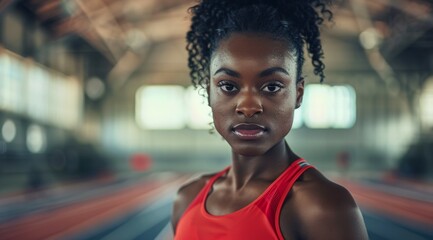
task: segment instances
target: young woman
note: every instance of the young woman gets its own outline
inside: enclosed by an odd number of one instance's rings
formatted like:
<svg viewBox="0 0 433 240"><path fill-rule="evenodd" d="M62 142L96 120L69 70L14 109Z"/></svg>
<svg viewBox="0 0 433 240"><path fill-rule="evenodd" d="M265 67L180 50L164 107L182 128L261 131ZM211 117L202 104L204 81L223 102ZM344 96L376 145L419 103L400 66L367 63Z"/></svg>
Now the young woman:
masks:
<svg viewBox="0 0 433 240"><path fill-rule="evenodd" d="M324 79L319 26L325 18L330 19L332 15L325 3L319 0L203 0L191 9L193 15L191 29L187 35L190 68L193 84L207 90L209 104L212 110L215 128L232 148L232 164L220 172L199 177L181 187L174 205L172 220L175 238L179 240L248 239L324 239L341 240L368 239L360 210L347 190L325 178L320 172L291 150L284 139L291 129L295 109L301 106L304 87L302 68L304 61L303 49L305 45L312 60L315 74Z"/></svg>

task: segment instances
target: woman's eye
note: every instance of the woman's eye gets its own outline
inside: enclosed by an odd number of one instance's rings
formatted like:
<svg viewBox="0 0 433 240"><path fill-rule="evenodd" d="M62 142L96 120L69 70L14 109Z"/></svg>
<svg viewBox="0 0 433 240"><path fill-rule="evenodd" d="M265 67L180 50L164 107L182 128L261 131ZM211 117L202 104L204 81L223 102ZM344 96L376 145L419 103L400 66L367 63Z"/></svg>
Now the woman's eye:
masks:
<svg viewBox="0 0 433 240"><path fill-rule="evenodd" d="M223 91L228 92L233 92L237 90L237 89L233 84L227 83L223 83L219 84L219 86Z"/></svg>
<svg viewBox="0 0 433 240"><path fill-rule="evenodd" d="M283 87L277 84L269 84L262 88L263 91L273 93L277 92Z"/></svg>

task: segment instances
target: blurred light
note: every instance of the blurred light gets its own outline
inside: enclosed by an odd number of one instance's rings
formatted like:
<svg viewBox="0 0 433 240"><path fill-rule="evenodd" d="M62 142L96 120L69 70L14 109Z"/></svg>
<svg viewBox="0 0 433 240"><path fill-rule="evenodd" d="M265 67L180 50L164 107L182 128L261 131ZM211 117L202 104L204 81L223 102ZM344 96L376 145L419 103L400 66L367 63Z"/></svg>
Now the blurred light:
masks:
<svg viewBox="0 0 433 240"><path fill-rule="evenodd" d="M333 101L334 101L332 105L334 113L332 123L332 127L337 128L351 128L355 124L356 118L356 96L355 91L352 86L345 85L343 86L332 86Z"/></svg>
<svg viewBox="0 0 433 240"><path fill-rule="evenodd" d="M206 97L202 96L198 90L193 88L195 87L191 86L187 88L185 97L188 113L187 120L187 124L189 128L196 129L210 129L210 125L213 121L211 114L211 109L208 105L208 101Z"/></svg>
<svg viewBox="0 0 433 240"><path fill-rule="evenodd" d="M10 65L10 57L7 55L1 52L0 57L0 108L5 109L7 109L8 105L9 105L8 92L10 92L9 85L10 85L9 76L9 72L11 68Z"/></svg>
<svg viewBox="0 0 433 240"><path fill-rule="evenodd" d="M303 107L301 106L300 108L296 109L295 109L294 113L294 117L292 127L292 129L296 129L301 127L303 123Z"/></svg>
<svg viewBox="0 0 433 240"><path fill-rule="evenodd" d="M83 108L84 103L83 102L84 95L83 91L83 87L80 81L75 77L68 77L64 76L62 82L63 80L63 92L64 94L63 99L58 99L63 101L62 115L63 117L60 122L63 126L71 129L77 126L82 120Z"/></svg>
<svg viewBox="0 0 433 240"><path fill-rule="evenodd" d="M427 81L426 79L425 87L424 87L419 99L420 103L420 108L421 118L424 124L428 127L432 127L433 125L433 77L430 77Z"/></svg>
<svg viewBox="0 0 433 240"><path fill-rule="evenodd" d="M365 49L369 50L374 48L378 46L382 41L382 37L380 33L374 28L369 28L360 33L359 38L359 40L361 44Z"/></svg>
<svg viewBox="0 0 433 240"><path fill-rule="evenodd" d="M137 29L132 29L127 32L125 40L127 45L133 50L137 51L147 46L148 45L150 40L148 38L143 32Z"/></svg>
<svg viewBox="0 0 433 240"><path fill-rule="evenodd" d="M103 82L98 78L96 77L91 77L87 82L85 87L85 91L88 97L93 100L96 100L102 97L105 92L105 86Z"/></svg>
<svg viewBox="0 0 433 240"><path fill-rule="evenodd" d="M304 98L304 105L305 109L303 111L305 124L311 128L351 128L355 124L356 118L356 94L353 87L345 85L331 87L327 85L311 84L306 87Z"/></svg>
<svg viewBox="0 0 433 240"><path fill-rule="evenodd" d="M151 157L145 154L134 154L130 160L130 164L134 171L144 171L149 170L152 164L152 160Z"/></svg>
<svg viewBox="0 0 433 240"><path fill-rule="evenodd" d="M43 128L37 125L33 124L32 123L27 130L27 135L26 142L28 150L32 153L39 153L44 151L46 147L46 134Z"/></svg>
<svg viewBox="0 0 433 240"><path fill-rule="evenodd" d="M311 84L306 86L304 98L305 100L304 119L307 126L311 128L327 128L331 126L331 115L328 111L332 111L331 98L332 96L330 88L328 85Z"/></svg>
<svg viewBox="0 0 433 240"><path fill-rule="evenodd" d="M14 139L16 135L16 127L15 123L11 120L6 120L3 125L2 128L2 133L3 139L7 142L12 142Z"/></svg>
<svg viewBox="0 0 433 240"><path fill-rule="evenodd" d="M145 86L140 88L139 88L136 94L136 120L138 125L146 129L181 129L185 127L186 111L186 107L184 103L184 88L180 86Z"/></svg>
<svg viewBox="0 0 433 240"><path fill-rule="evenodd" d="M60 3L60 5L64 12L71 16L75 15L75 12L76 14L78 8L76 3L75 1L65 0L61 0Z"/></svg>
<svg viewBox="0 0 433 240"><path fill-rule="evenodd" d="M47 113L49 112L48 103L53 103L53 101L46 101L51 99L48 98L49 94L48 93L50 89L49 85L51 77L47 69L36 64L30 66L28 75L27 84L27 105L28 115L32 118L42 121L46 120L50 115Z"/></svg>
<svg viewBox="0 0 433 240"><path fill-rule="evenodd" d="M18 113L23 113L25 105L24 104L25 98L21 95L24 83L25 65L21 59L17 55L6 50L1 49L0 56L0 108L13 112Z"/></svg>
<svg viewBox="0 0 433 240"><path fill-rule="evenodd" d="M5 49L0 49L0 108L11 112L18 113L37 121L48 124L70 129L76 126L81 121L83 93L81 83L77 78L68 76L17 55Z"/></svg>

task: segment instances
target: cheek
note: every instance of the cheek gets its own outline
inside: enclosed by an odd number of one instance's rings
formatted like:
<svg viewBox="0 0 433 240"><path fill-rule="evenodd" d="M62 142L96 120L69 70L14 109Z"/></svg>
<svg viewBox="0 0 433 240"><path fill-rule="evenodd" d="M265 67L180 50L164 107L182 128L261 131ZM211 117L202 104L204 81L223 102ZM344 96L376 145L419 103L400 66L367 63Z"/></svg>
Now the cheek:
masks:
<svg viewBox="0 0 433 240"><path fill-rule="evenodd" d="M231 128L230 127L230 121L228 121L230 118L225 110L223 109L212 107L212 112L213 124L215 128L215 129L221 136L225 137L225 136L227 133L227 129Z"/></svg>
<svg viewBox="0 0 433 240"><path fill-rule="evenodd" d="M228 104L229 104L227 99L218 92L216 88L211 87L209 93L209 105L211 109L213 118L214 124L217 130L221 128L224 124L229 114Z"/></svg>
<svg viewBox="0 0 433 240"><path fill-rule="evenodd" d="M295 110L296 104L296 92L291 90L287 90L289 91L284 91L282 94L277 97L267 98L265 100L266 106L270 108L275 113L273 114L284 115L289 115L294 113L291 113Z"/></svg>
<svg viewBox="0 0 433 240"><path fill-rule="evenodd" d="M217 96L218 92L217 94L217 89L211 84L208 89L208 97L209 105L212 109L213 111L213 107L214 108L216 104L214 103L218 100Z"/></svg>
<svg viewBox="0 0 433 240"><path fill-rule="evenodd" d="M268 102L267 106L272 109L272 117L274 120L274 125L275 123L274 129L280 129L281 131L285 131L290 130L291 127L293 122L294 114L296 103L296 96L289 92L286 95L281 98L277 100Z"/></svg>
<svg viewBox="0 0 433 240"><path fill-rule="evenodd" d="M223 111L227 111L230 104L230 98L229 98L219 91L218 92L219 89L217 87L213 86L209 88L209 105L214 113L222 112Z"/></svg>
<svg viewBox="0 0 433 240"><path fill-rule="evenodd" d="M287 107L283 108L279 108L275 113L275 119L278 119L276 124L280 127L286 129L286 128L290 128L292 124L294 115L294 108L290 107Z"/></svg>

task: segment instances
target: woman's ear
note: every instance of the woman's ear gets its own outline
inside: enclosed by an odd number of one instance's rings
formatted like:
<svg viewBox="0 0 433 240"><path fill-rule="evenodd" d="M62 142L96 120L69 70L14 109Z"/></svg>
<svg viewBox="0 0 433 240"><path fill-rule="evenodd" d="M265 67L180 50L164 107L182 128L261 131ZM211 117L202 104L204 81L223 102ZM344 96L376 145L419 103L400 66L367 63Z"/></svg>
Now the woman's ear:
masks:
<svg viewBox="0 0 433 240"><path fill-rule="evenodd" d="M301 78L296 84L296 94L297 92L296 99L296 109L300 107L302 103L304 91L304 87L305 81L303 77L301 77Z"/></svg>

